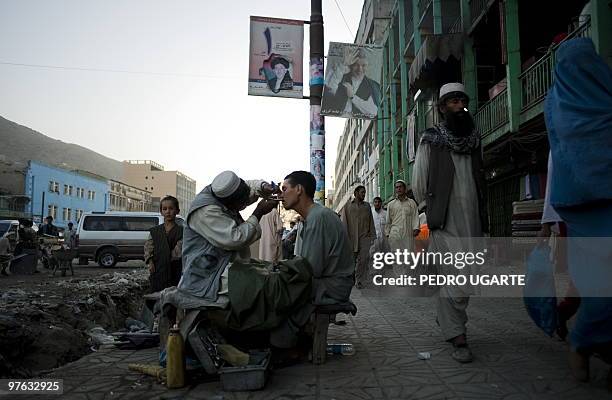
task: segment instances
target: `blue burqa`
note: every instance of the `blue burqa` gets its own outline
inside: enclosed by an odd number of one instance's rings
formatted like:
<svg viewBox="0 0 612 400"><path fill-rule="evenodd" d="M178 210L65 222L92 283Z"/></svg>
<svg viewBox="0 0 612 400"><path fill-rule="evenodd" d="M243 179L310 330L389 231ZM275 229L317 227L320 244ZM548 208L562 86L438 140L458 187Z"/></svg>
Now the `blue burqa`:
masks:
<svg viewBox="0 0 612 400"><path fill-rule="evenodd" d="M545 117L554 168L550 187L551 204L568 226L568 263L571 276L582 299L570 338L573 348L586 349L594 346L612 342L612 296L612 280L612 70L596 52L590 38L576 38L559 46L554 74L554 82L545 100Z"/></svg>

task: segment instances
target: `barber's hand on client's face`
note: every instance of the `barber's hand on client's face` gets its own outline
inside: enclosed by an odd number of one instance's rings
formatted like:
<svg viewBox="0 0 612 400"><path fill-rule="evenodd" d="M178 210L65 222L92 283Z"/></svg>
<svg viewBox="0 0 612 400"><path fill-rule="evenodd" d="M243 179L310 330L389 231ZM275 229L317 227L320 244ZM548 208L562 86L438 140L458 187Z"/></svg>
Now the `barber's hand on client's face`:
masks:
<svg viewBox="0 0 612 400"><path fill-rule="evenodd" d="M262 195L267 196L274 194L280 194L281 192L279 186L272 183L263 182L261 186L261 191Z"/></svg>
<svg viewBox="0 0 612 400"><path fill-rule="evenodd" d="M270 212L277 207L279 203L278 201L270 200L261 200L257 205L256 209L254 210L253 215L259 220L265 215Z"/></svg>

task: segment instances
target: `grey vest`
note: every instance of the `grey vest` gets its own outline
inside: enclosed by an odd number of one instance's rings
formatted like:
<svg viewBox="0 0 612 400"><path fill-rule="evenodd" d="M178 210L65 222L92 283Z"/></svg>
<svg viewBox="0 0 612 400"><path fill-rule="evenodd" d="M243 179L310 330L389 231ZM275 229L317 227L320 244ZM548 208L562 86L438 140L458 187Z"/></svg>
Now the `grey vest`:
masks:
<svg viewBox="0 0 612 400"><path fill-rule="evenodd" d="M189 219L196 210L209 205L215 205L219 206L238 222L242 223L243 221L239 214L229 210L217 199L213 195L209 184L194 199L187 215L183 233L182 255L183 259L183 274L178 286L182 290L209 301L216 301L220 287L221 275L230 261L234 252L225 250L214 246L204 237L189 227Z"/></svg>

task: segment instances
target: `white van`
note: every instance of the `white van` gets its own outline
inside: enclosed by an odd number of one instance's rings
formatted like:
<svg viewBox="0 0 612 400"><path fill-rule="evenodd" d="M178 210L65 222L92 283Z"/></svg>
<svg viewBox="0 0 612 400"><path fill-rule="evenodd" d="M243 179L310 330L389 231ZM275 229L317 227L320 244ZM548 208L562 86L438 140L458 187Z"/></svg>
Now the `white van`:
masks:
<svg viewBox="0 0 612 400"><path fill-rule="evenodd" d="M77 244L80 264L87 264L88 260L93 260L103 267L113 267L118 261L137 260L144 260L144 244L151 228L164 222L162 214L154 212L130 212L112 211L110 212L88 212L83 214L80 219L77 230ZM177 224L182 225L184 220L177 215Z"/></svg>

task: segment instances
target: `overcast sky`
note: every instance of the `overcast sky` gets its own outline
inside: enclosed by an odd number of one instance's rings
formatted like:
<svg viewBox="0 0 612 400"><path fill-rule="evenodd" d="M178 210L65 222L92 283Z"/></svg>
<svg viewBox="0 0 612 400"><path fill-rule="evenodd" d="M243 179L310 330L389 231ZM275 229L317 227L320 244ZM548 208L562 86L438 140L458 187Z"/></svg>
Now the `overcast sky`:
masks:
<svg viewBox="0 0 612 400"><path fill-rule="evenodd" d="M287 173L297 169L309 170L309 100L256 97L247 95L249 15L309 20L310 0L229 0L225 1L201 0L0 0L0 116L29 127L53 138L81 145L114 159L151 159L165 166L167 170L178 170L197 180L198 191L220 171L230 169L247 179L281 180ZM363 0L323 0L326 55L329 41L353 42L361 12ZM334 169L337 143L346 120L327 117L327 189ZM130 71L139 73L114 73L8 65L6 63L27 64L76 68ZM305 61L307 57L308 25L305 30ZM342 18L339 8L347 19L348 28Z"/></svg>

